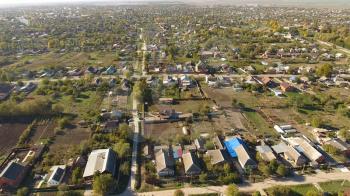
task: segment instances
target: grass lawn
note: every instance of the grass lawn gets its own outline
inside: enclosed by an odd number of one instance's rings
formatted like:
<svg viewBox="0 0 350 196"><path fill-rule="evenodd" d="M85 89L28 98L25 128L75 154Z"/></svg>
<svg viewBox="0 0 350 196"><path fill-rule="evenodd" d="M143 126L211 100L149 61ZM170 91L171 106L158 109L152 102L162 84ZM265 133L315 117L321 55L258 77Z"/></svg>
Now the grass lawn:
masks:
<svg viewBox="0 0 350 196"><path fill-rule="evenodd" d="M343 180L339 180L335 181L331 181L327 182L319 183L322 189L327 192L334 194L338 193L339 191L343 191L350 188L350 181L348 181L348 180L344 182Z"/></svg>
<svg viewBox="0 0 350 196"><path fill-rule="evenodd" d="M247 118L249 121L254 127L258 132L258 134L268 134L272 135L276 134L274 130L272 129L272 125L269 125L265 120L260 114L253 110L251 111L244 111L243 113Z"/></svg>
<svg viewBox="0 0 350 196"><path fill-rule="evenodd" d="M292 193L292 195L299 196L307 195L305 194L309 191L313 191L318 192L317 188L314 185L310 184L302 184L304 185L287 186L287 188L291 189ZM273 187L272 187L265 190L267 193L272 195L271 193L273 189L277 187L277 186Z"/></svg>

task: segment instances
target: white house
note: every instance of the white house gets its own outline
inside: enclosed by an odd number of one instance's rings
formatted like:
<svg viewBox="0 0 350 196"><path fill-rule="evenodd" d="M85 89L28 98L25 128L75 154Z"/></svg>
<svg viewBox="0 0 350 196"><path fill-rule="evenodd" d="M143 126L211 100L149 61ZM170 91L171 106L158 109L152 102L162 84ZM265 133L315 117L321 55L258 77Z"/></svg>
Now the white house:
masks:
<svg viewBox="0 0 350 196"><path fill-rule="evenodd" d="M50 169L52 172L47 182L47 185L50 186L58 186L62 181L66 171L66 165L56 165L58 166L54 166Z"/></svg>

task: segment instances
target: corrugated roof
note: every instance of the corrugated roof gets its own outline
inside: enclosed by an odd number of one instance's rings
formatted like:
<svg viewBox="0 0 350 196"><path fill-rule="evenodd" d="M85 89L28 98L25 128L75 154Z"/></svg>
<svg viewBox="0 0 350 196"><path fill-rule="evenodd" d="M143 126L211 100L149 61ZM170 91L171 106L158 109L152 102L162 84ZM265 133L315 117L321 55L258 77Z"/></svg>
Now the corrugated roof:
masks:
<svg viewBox="0 0 350 196"><path fill-rule="evenodd" d="M185 171L186 173L191 172L193 172L193 171L190 170L194 170L194 172L199 172L201 171L200 165L199 164L199 160L197 156L192 152L188 152L190 153L185 153L182 158L183 160Z"/></svg>
<svg viewBox="0 0 350 196"><path fill-rule="evenodd" d="M91 152L89 156L87 164L84 171L83 177L88 177L93 176L96 172L105 173L103 172L108 172L114 175L115 173L116 155L114 151L110 149L99 149Z"/></svg>

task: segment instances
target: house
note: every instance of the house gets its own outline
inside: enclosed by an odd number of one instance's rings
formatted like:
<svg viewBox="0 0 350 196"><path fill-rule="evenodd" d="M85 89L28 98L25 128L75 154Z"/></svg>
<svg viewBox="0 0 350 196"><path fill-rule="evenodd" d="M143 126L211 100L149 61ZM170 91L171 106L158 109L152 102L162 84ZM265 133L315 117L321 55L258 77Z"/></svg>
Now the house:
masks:
<svg viewBox="0 0 350 196"><path fill-rule="evenodd" d="M213 143L214 143L216 149L224 149L224 146L222 142L220 137L219 136L215 136L213 139Z"/></svg>
<svg viewBox="0 0 350 196"><path fill-rule="evenodd" d="M37 87L37 85L31 82L28 83L24 86L19 89L20 92L30 93L31 92Z"/></svg>
<svg viewBox="0 0 350 196"><path fill-rule="evenodd" d="M164 110L160 112L160 115L162 119L178 119L179 117L179 113L178 113L173 109L166 109L168 110Z"/></svg>
<svg viewBox="0 0 350 196"><path fill-rule="evenodd" d="M265 145L260 145L262 146L257 146L256 149L259 155L264 161L269 162L276 159L276 157L272 150L269 146Z"/></svg>
<svg viewBox="0 0 350 196"><path fill-rule="evenodd" d="M109 120L103 124L102 127L102 132L109 133L115 132L117 129L119 125L119 121L117 120Z"/></svg>
<svg viewBox="0 0 350 196"><path fill-rule="evenodd" d="M281 84L280 82L280 87L283 92L291 92L295 91L295 88L290 84L286 82L282 82Z"/></svg>
<svg viewBox="0 0 350 196"><path fill-rule="evenodd" d="M96 172L103 173L109 173L113 175L115 175L115 169L117 157L116 153L111 149L107 148L109 149L101 149L95 150L91 152L88 158L88 162L87 163L84 171L83 176L86 179L91 179L94 175Z"/></svg>
<svg viewBox="0 0 350 196"><path fill-rule="evenodd" d="M210 157L211 163L213 165L221 165L227 162L227 155L225 150L221 149L217 149L215 150L209 150L205 153Z"/></svg>
<svg viewBox="0 0 350 196"><path fill-rule="evenodd" d="M10 94L13 89L13 85L10 84L0 83L0 101L6 99Z"/></svg>
<svg viewBox="0 0 350 196"><path fill-rule="evenodd" d="M173 155L171 152L171 150L166 148L164 148L157 152L155 156L156 168L157 172L160 177L164 177L173 176L175 172L174 167L175 167L175 163Z"/></svg>
<svg viewBox="0 0 350 196"><path fill-rule="evenodd" d="M199 175L201 173L201 169L199 161L199 159L195 153L193 152L189 152L184 154L183 154L182 158L186 175Z"/></svg>
<svg viewBox="0 0 350 196"><path fill-rule="evenodd" d="M295 133L298 131L291 126L293 125L275 125L274 128L277 132L281 134Z"/></svg>
<svg viewBox="0 0 350 196"><path fill-rule="evenodd" d="M194 143L197 148L198 152L199 151L205 152L206 150L205 143L206 145L206 140L204 138L200 137L196 139L195 139Z"/></svg>
<svg viewBox="0 0 350 196"><path fill-rule="evenodd" d="M218 85L218 79L216 77L212 76L206 75L205 82L209 85L207 86L214 87L218 87L219 83Z"/></svg>
<svg viewBox="0 0 350 196"><path fill-rule="evenodd" d="M184 152L185 153L192 152L196 152L197 150L196 146L193 144L189 145L184 145L183 153Z"/></svg>
<svg viewBox="0 0 350 196"><path fill-rule="evenodd" d="M180 78L180 83L183 88L190 88L192 85L192 81L188 75L182 75Z"/></svg>
<svg viewBox="0 0 350 196"><path fill-rule="evenodd" d="M334 147L346 156L349 157L350 157L350 145L347 143L338 138L334 139L332 139L324 143L330 145Z"/></svg>
<svg viewBox="0 0 350 196"><path fill-rule="evenodd" d="M10 187L15 188L19 186L25 177L28 170L28 167L19 163L18 163L14 161L10 161L4 169L0 174L0 187L7 188L5 187Z"/></svg>
<svg viewBox="0 0 350 196"><path fill-rule="evenodd" d="M289 162L295 167L301 166L305 164L306 163L306 159L296 150L291 146L286 145L286 144L282 142L278 144L271 147L275 152L275 153L279 155Z"/></svg>
<svg viewBox="0 0 350 196"><path fill-rule="evenodd" d="M323 155L312 145L310 141L303 137L289 137L291 138L286 138L286 141L292 146L300 153L301 153L307 157L311 162L312 164L316 164L323 163L325 159Z"/></svg>
<svg viewBox="0 0 350 196"><path fill-rule="evenodd" d="M229 154L232 158L237 158L242 168L245 169L248 167L256 167L256 163L252 160L249 154L246 149L245 144L246 146L245 142L238 137L235 137L231 139L224 142L224 143Z"/></svg>
<svg viewBox="0 0 350 196"><path fill-rule="evenodd" d="M64 165L60 165L58 166L53 166L51 169L52 172L47 182L48 186L58 186L62 181L66 171L66 166Z"/></svg>
<svg viewBox="0 0 350 196"><path fill-rule="evenodd" d="M103 74L107 75L111 75L115 73L116 73L117 69L113 66L112 65L108 67L103 73Z"/></svg>

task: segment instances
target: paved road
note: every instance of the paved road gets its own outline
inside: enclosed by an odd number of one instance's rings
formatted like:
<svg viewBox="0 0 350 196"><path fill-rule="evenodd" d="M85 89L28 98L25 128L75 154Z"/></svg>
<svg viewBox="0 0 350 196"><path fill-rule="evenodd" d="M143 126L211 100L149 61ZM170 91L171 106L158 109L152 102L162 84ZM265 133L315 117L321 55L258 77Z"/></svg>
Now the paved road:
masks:
<svg viewBox="0 0 350 196"><path fill-rule="evenodd" d="M311 184L323 182L333 180L350 179L350 172L338 172L328 173L320 172L314 175L304 176L295 176L291 178L282 179L278 180L270 179L263 182L248 184L248 183L240 185L239 186L240 191L245 192L253 192L257 190L262 190L273 186L280 185L287 185L287 186L303 184ZM210 186L206 187L190 187L181 189L185 192L185 195L193 194L208 193L215 193L224 194L225 190L226 190L226 186ZM143 196L158 196L173 195L175 190L166 190L164 191L156 191L152 192L138 193L138 195Z"/></svg>

